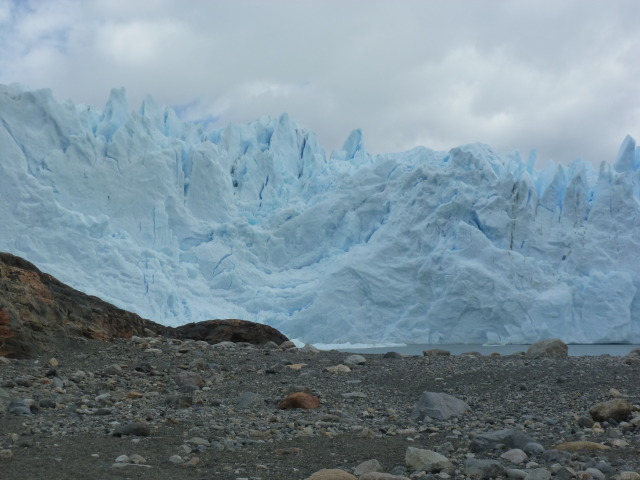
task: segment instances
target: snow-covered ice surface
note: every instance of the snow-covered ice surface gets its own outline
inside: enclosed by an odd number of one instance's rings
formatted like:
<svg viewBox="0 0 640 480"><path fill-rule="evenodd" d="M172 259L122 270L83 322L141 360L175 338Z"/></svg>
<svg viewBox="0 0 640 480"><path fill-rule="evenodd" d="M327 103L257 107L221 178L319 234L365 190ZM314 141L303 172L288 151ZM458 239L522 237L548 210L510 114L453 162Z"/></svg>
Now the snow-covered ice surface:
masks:
<svg viewBox="0 0 640 480"><path fill-rule="evenodd" d="M465 145L444 153L421 148L395 154L369 155L359 131L353 131L342 149L327 156L312 134L284 115L210 132L179 120L173 111L146 99L138 112L131 112L122 89L113 91L104 110L57 101L48 90L28 92L9 86L0 86L0 249L24 257L70 285L169 326L213 318L240 318L271 324L290 337L313 343L514 343L521 344L555 336L572 343L640 342L640 152L631 136L625 139L613 165L604 162L598 171L580 160L566 167L550 163L541 171L535 170L535 156L523 161L517 153L499 154L483 144Z"/></svg>

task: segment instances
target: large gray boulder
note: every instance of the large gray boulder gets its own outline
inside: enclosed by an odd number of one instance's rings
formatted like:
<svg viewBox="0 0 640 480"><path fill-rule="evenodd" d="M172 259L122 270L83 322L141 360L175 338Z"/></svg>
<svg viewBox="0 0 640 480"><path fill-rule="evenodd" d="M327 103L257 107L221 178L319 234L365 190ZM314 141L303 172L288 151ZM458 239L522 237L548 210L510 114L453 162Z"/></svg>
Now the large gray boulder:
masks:
<svg viewBox="0 0 640 480"><path fill-rule="evenodd" d="M506 470L498 460L490 460L471 458L467 458L464 463L464 471L467 477L481 479L504 478L506 474Z"/></svg>
<svg viewBox="0 0 640 480"><path fill-rule="evenodd" d="M509 448L518 448L526 451L527 444L535 443L535 439L516 429L502 429L504 430L493 431L481 434L473 438L470 444L470 450L475 453L482 452L494 449L496 445L501 444Z"/></svg>
<svg viewBox="0 0 640 480"><path fill-rule="evenodd" d="M561 339L553 338L534 343L527 349L526 356L530 358L539 358L543 357L554 358L566 358L568 355L568 346Z"/></svg>
<svg viewBox="0 0 640 480"><path fill-rule="evenodd" d="M425 391L418 400L412 413L412 418L419 420L428 417L439 420L445 420L453 416L461 415L470 409L469 405L465 402L453 396L443 393Z"/></svg>
<svg viewBox="0 0 640 480"><path fill-rule="evenodd" d="M448 473L452 473L454 469L453 465L448 458L436 452L430 450L413 447L408 447L405 454L405 463L408 468L413 471L425 471L429 473L437 473L444 471Z"/></svg>

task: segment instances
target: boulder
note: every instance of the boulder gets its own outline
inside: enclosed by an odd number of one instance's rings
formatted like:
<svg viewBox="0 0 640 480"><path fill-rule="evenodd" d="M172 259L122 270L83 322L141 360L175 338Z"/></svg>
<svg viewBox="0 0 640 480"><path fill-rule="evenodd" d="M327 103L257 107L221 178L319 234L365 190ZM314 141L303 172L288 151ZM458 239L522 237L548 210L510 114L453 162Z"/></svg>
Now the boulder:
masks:
<svg viewBox="0 0 640 480"><path fill-rule="evenodd" d="M378 460L374 459L371 459L361 463L355 467L353 472L356 476L361 477L364 473L382 472L382 467Z"/></svg>
<svg viewBox="0 0 640 480"><path fill-rule="evenodd" d="M405 454L405 461L406 465L410 470L417 471L425 471L431 473L437 473L443 471L450 473L454 471L453 465L448 458L434 451L412 447L408 447Z"/></svg>
<svg viewBox="0 0 640 480"><path fill-rule="evenodd" d="M561 340L557 338L553 338L534 343L527 349L526 356L530 358L539 358L543 357L554 358L566 358L568 355L568 346Z"/></svg>
<svg viewBox="0 0 640 480"><path fill-rule="evenodd" d="M359 365L364 365L366 362L366 358L361 355L354 354L356 355L351 355L344 359L343 364L352 367Z"/></svg>
<svg viewBox="0 0 640 480"><path fill-rule="evenodd" d="M535 443L534 439L517 429L502 429L504 430L493 431L478 435L472 439L470 446L470 450L475 453L491 450L498 444L502 444L510 448L518 448L523 450L526 452L527 445Z"/></svg>
<svg viewBox="0 0 640 480"><path fill-rule="evenodd" d="M269 342L273 342L278 345L290 340L276 329L267 325L238 319L224 319L222 320L210 320L186 324L175 328L176 335L180 338L206 341L210 344L216 344L221 342L228 341L236 343L245 342L256 345L263 345Z"/></svg>
<svg viewBox="0 0 640 480"><path fill-rule="evenodd" d="M487 460L472 458L467 458L464 463L464 471L467 477L483 479L500 478L504 478L506 474L506 471L502 464L496 460Z"/></svg>
<svg viewBox="0 0 640 480"><path fill-rule="evenodd" d="M357 477L343 470L339 469L323 469L314 473L309 477L305 480L357 480Z"/></svg>
<svg viewBox="0 0 640 480"><path fill-rule="evenodd" d="M594 405L589 411L590 414L593 420L600 422L611 420L618 422L625 421L627 420L631 413L631 406L627 400L623 398L614 398L614 399Z"/></svg>
<svg viewBox="0 0 640 480"><path fill-rule="evenodd" d="M465 402L453 396L443 393L425 391L418 400L412 413L412 418L419 420L429 417L438 420L445 420L453 416L461 415L470 409L469 405Z"/></svg>
<svg viewBox="0 0 640 480"><path fill-rule="evenodd" d="M288 395L279 402L278 407L280 409L313 409L317 408L320 404L320 399L317 397L305 392L295 392Z"/></svg>

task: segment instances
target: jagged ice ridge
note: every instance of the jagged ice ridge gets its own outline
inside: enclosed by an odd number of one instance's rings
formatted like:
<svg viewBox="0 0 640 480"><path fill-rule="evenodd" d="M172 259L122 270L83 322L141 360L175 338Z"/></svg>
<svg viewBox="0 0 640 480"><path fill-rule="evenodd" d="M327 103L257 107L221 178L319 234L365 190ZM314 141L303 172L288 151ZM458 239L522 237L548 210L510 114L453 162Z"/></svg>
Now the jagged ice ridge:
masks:
<svg viewBox="0 0 640 480"><path fill-rule="evenodd" d="M55 100L49 90L25 91L13 86L0 86L0 249L22 256L70 285L169 326L213 318L237 317L270 324L292 338L321 343L524 343L555 336L572 343L640 342L640 152L631 136L625 139L613 166L603 162L598 172L582 160L565 167L551 163L536 171L534 153L524 162L517 153L497 154L487 145L475 144L440 152L421 147L395 154L369 155L358 129L349 136L342 149L327 156L313 135L284 114L211 132L178 119L174 112L146 98L138 112L130 112L123 89L113 90L104 110Z"/></svg>

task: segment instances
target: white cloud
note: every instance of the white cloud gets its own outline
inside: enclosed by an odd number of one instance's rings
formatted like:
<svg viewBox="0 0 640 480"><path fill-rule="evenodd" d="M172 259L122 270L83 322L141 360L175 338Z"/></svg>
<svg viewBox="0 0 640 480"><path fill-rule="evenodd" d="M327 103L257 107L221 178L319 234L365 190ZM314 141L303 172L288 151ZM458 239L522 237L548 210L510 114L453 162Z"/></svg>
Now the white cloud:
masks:
<svg viewBox="0 0 640 480"><path fill-rule="evenodd" d="M58 97L101 106L112 87L126 86L131 106L137 107L148 92L161 104L190 106L184 110L189 116L220 117L219 123L251 120L265 114L278 115L284 111L314 131L328 149L339 147L352 128L364 129L366 147L372 152L395 151L421 144L444 150L469 141L485 141L499 150L539 148L540 156L567 162L580 155L595 163L613 157L625 133L639 135L640 113L640 33L635 23L640 7L634 0L610 2L559 1L543 3L534 0L478 2L473 0L428 1L324 0L275 0L181 1L79 0L12 2L0 1L0 19L13 16L0 44L0 83L18 82L34 87L51 87Z"/></svg>

